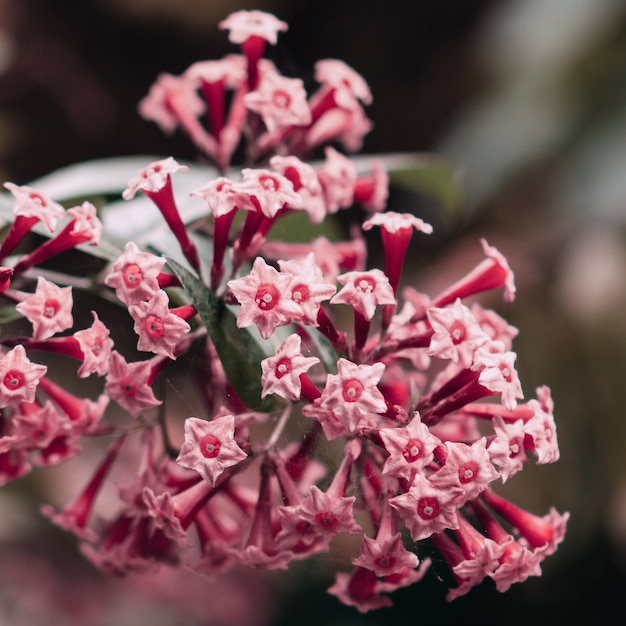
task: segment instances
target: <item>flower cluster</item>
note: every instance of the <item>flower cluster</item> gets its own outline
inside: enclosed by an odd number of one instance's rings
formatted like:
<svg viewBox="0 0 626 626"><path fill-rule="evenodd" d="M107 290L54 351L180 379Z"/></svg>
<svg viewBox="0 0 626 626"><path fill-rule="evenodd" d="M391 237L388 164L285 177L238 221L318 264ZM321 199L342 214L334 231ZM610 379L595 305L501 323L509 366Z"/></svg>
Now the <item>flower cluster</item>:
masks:
<svg viewBox="0 0 626 626"><path fill-rule="evenodd" d="M357 151L371 126L362 107L372 101L366 81L340 60L324 60L315 64L316 89L309 96L301 79L284 76L262 53L288 25L265 12L240 11L220 23L241 53L194 64L181 76L161 74L138 109L168 133L180 127L221 172L190 194L205 207L202 219L186 223L172 183L188 169L170 157L149 164L131 179L121 196L129 201L140 192L160 211L177 247L158 254L129 241L98 273L81 282L49 269L55 258L77 247L87 254L103 234L96 207L87 202L67 210L33 188L6 183L15 200L15 216L0 247L2 298L15 309L14 322L33 325L31 335L4 334L0 368L0 484L24 476L34 466L53 465L79 453L82 437L109 439L109 446L78 497L59 512L47 504L41 512L80 538L82 551L96 565L117 574L163 564L188 567L210 578L238 565L276 570L330 549L337 534L359 534L361 547L328 591L362 612L391 604L390 593L422 579L430 562L417 556L422 541L440 552L456 582L448 599L462 595L487 577L501 590L540 573L540 564L563 539L568 515L551 510L544 518L523 510L495 493L497 481L506 482L528 462L551 463L559 456L550 390L539 387L536 399L524 400L511 343L518 331L497 314L478 305L475 295L501 288L507 303L515 298L514 276L503 254L482 240L484 259L441 293L428 295L412 287L399 288L409 243L432 232L432 227L417 216L385 211L389 178L382 164L374 160L365 173L336 148ZM306 244L267 239L277 221L303 211L313 225L356 203L368 213L363 230L379 229L385 256L385 269L368 268L365 241L356 231L348 241L332 241L322 236ZM179 416L155 384L184 360L194 373L204 408L201 416ZM65 356L78 361L77 376L103 379L98 400L74 396L40 359ZM97 497L115 465L125 468L133 478L118 487L119 510L102 518L97 512ZM73 294L96 303L91 327L74 329ZM226 170L240 144L245 142L246 166L239 177ZM110 335L125 324L136 339L136 350ZM104 410L117 404L127 421L108 421ZM329 459L327 441L335 441L339 457ZM45 226L45 243L35 238ZM320 151L322 161L306 162Z"/></svg>

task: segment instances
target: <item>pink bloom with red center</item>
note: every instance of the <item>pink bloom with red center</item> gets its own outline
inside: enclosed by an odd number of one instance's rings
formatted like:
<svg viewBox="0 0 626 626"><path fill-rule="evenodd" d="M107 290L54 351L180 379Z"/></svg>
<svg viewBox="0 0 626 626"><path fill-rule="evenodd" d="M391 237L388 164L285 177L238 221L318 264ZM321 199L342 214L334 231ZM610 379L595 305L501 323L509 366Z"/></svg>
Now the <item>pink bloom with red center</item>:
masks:
<svg viewBox="0 0 626 626"><path fill-rule="evenodd" d="M281 174L264 169L253 169L247 168L242 170L243 181L232 186L237 195L237 200L240 204L240 208L259 212L269 219L274 218L278 212L287 205L296 207L302 205L302 197L293 190L293 184Z"/></svg>
<svg viewBox="0 0 626 626"><path fill-rule="evenodd" d="M287 30L288 25L271 14L262 11L254 10L249 11L241 10L230 14L226 19L222 20L219 24L220 29L229 31L229 42L237 44L241 44L247 41L250 37L255 36L264 39L272 45L276 45L278 32Z"/></svg>
<svg viewBox="0 0 626 626"><path fill-rule="evenodd" d="M334 99L337 105L348 109L353 108L357 100L361 101L365 104L371 104L372 100L372 95L368 85L364 78L352 68L348 66L345 62L335 59L318 60L315 64L315 79L320 83L328 86L334 89Z"/></svg>
<svg viewBox="0 0 626 626"><path fill-rule="evenodd" d="M237 315L237 326L242 329L255 323L263 339L268 339L277 327L288 324L300 317L302 310L300 306L292 300L289 286L293 277L289 274L283 274L266 264L262 257L257 257L248 276L229 281L228 286L235 296L241 307Z"/></svg>
<svg viewBox="0 0 626 626"><path fill-rule="evenodd" d="M65 209L59 204L50 200L47 196L35 189L26 185L20 186L8 182L3 185L12 193L15 199L14 208L15 217L35 218L43 223L48 231L52 233L55 229L58 222L65 214Z"/></svg>
<svg viewBox="0 0 626 626"><path fill-rule="evenodd" d="M224 217L237 209L237 203L236 192L233 188L235 183L231 180L225 177L218 177L199 188L190 192L190 196L196 196L201 198L206 202L215 218Z"/></svg>
<svg viewBox="0 0 626 626"><path fill-rule="evenodd" d="M165 259L149 253L141 252L134 242L127 242L123 254L119 256L113 265L112 272L107 275L104 281L106 285L115 289L117 297L123 302L128 305L151 299L159 290L159 286L157 278L165 263Z"/></svg>
<svg viewBox="0 0 626 626"><path fill-rule="evenodd" d="M325 150L325 162L318 168L317 172L323 191L328 213L335 213L341 208L346 208L352 206L354 199L354 193L357 177L356 167L352 161L332 148L328 146Z"/></svg>
<svg viewBox="0 0 626 626"><path fill-rule="evenodd" d="M372 570L377 576L382 577L388 576L396 573L406 568L414 569L418 565L419 561L418 557L413 553L407 551L403 544L401 534L397 533L386 540L379 540L364 536L360 556L351 561L354 565L366 568Z"/></svg>
<svg viewBox="0 0 626 626"><path fill-rule="evenodd" d="M181 545L185 544L188 535L181 525L180 519L176 516L175 505L171 494L167 492L156 494L150 487L144 487L141 495L143 504L145 505L147 514L150 518L154 527L162 532L169 539Z"/></svg>
<svg viewBox="0 0 626 626"><path fill-rule="evenodd" d="M296 334L292 334L285 340L277 350L275 356L265 359L261 362L262 374L261 380L263 388L261 398L271 393L275 393L289 400L298 401L301 395L302 387L300 376L304 374L315 364L321 362L315 357L304 357L301 353L301 338Z"/></svg>
<svg viewBox="0 0 626 626"><path fill-rule="evenodd" d="M442 443L436 436L432 435L429 428L421 422L420 415L416 412L412 420L405 428L384 428L379 431L380 436L389 455L383 468L383 474L397 477L412 481L415 475L433 461L433 450Z"/></svg>
<svg viewBox="0 0 626 626"><path fill-rule="evenodd" d="M488 575L495 581L497 590L502 593L508 591L512 584L519 582L523 582L531 576L541 576L541 570L540 563L543 557L542 555L527 549L515 541L510 541L507 546L501 559L499 567Z"/></svg>
<svg viewBox="0 0 626 626"><path fill-rule="evenodd" d="M95 373L100 376L104 376L107 372L111 353L114 343L110 336L109 330L99 319L95 311L92 311L94 321L91 327L77 332L73 335L79 345L80 349L83 354L83 362L78 371L78 377L83 378Z"/></svg>
<svg viewBox="0 0 626 626"><path fill-rule="evenodd" d="M83 202L82 205L68 209L67 214L72 217L70 236L80 239L79 243L88 243L93 246L98 245L103 230L103 226L97 215L97 210L95 206L89 202Z"/></svg>
<svg viewBox="0 0 626 626"><path fill-rule="evenodd" d="M384 398L377 386L385 371L385 365L379 362L372 365L358 365L341 357L337 362L338 374L334 375L328 374L325 388L320 401L321 408L332 411L337 419L351 432L363 427L374 427L379 418L379 414L385 413L387 406Z"/></svg>
<svg viewBox="0 0 626 626"><path fill-rule="evenodd" d="M151 386L152 370L153 365L151 360L129 363L116 351L112 351L104 392L132 415L136 418L143 409L159 405L162 402L155 397Z"/></svg>
<svg viewBox="0 0 626 626"><path fill-rule="evenodd" d="M328 539L341 532L358 533L361 529L354 519L353 512L353 506L356 499L354 496L348 497L330 497L314 485L307 496L297 508L297 514L305 524L309 524L313 531Z"/></svg>
<svg viewBox="0 0 626 626"><path fill-rule="evenodd" d="M33 402L39 381L43 377L47 370L46 366L31 362L26 356L25 348L21 345L17 345L0 358L0 408L5 407L15 402Z"/></svg>
<svg viewBox="0 0 626 626"><path fill-rule="evenodd" d="M469 308L465 306L457 299L454 304L441 308L432 307L427 310L427 317L434 332L427 351L429 355L444 359L449 359L463 368L469 368L472 364L476 350L490 340L480 326Z"/></svg>
<svg viewBox="0 0 626 626"><path fill-rule="evenodd" d="M408 492L392 498L388 501L402 518L414 541L418 541L429 537L434 533L440 532L446 529L456 529L460 526L457 517L458 502L464 492L457 487L450 487L443 490L434 486L422 474L416 474Z"/></svg>
<svg viewBox="0 0 626 626"><path fill-rule="evenodd" d="M33 338L37 341L43 340L69 328L73 325L72 310L73 303L71 287L62 288L40 276L35 291L14 307L33 324Z"/></svg>
<svg viewBox="0 0 626 626"><path fill-rule="evenodd" d="M128 310L134 321L134 329L139 337L137 348L143 351L166 355L171 359L175 359L175 349L178 342L190 329L189 324L178 316L170 312L168 295L162 290L160 290L148 301L129 306Z"/></svg>
<svg viewBox="0 0 626 626"><path fill-rule="evenodd" d="M313 167L294 156L285 156L275 155L270 160L270 165L272 169L280 173L293 183L294 190L303 198L300 206L293 206L293 208L300 208L306 210L312 223L318 224L323 221L327 213L323 195L323 191L317 173Z"/></svg>
<svg viewBox="0 0 626 626"><path fill-rule="evenodd" d="M524 430L526 435L525 442L526 449L531 449L536 456L538 464L545 464L555 462L559 459L560 455L557 438L556 424L551 410L547 411L543 409L540 402L536 400L529 400L528 405L534 412L533 417L526 422L524 426Z"/></svg>
<svg viewBox="0 0 626 626"><path fill-rule="evenodd" d="M495 437L489 443L488 450L491 461L497 466L503 483L516 473L520 471L527 460L524 444L526 434L523 420L518 420L514 422L505 422L500 416L496 415L493 419L493 423L495 432Z"/></svg>
<svg viewBox="0 0 626 626"><path fill-rule="evenodd" d="M396 304L394 293L387 277L381 270L375 269L363 272L354 271L339 275L337 279L344 287L330 300L330 304L347 304L353 307L355 311L368 320L372 319L375 313L377 305Z"/></svg>
<svg viewBox="0 0 626 626"><path fill-rule="evenodd" d="M517 399L523 398L523 393L517 372L514 365L517 356L515 352L491 352L489 347L480 347L475 354L475 359L472 369L480 371L478 381L480 385L492 392L501 395L502 404L509 410L513 410L517 405Z"/></svg>
<svg viewBox="0 0 626 626"><path fill-rule="evenodd" d="M166 185L170 174L180 171L186 171L190 168L179 164L172 156L165 159L153 162L138 172L129 182L122 195L125 200L129 200L133 198L139 190L143 190L155 193L163 189Z"/></svg>
<svg viewBox="0 0 626 626"><path fill-rule="evenodd" d="M286 261L282 260L278 261L281 272L292 275L293 277L288 288L291 294L291 299L301 307L302 311L301 317L296 321L308 325L318 327L318 315L321 303L335 294L337 287L325 280L321 270L315 261L314 253L310 252L305 258Z"/></svg>
<svg viewBox="0 0 626 626"><path fill-rule="evenodd" d="M448 442L444 444L446 450L445 455L445 464L428 478L433 486L443 490L454 488L459 488L461 492L456 503L458 507L470 500L474 499L488 487L490 483L498 478L499 474L491 463L489 454L486 449L486 439L482 437L470 445L460 442Z"/></svg>
<svg viewBox="0 0 626 626"><path fill-rule="evenodd" d="M247 93L244 97L244 104L250 110L260 115L269 132L273 132L289 126L303 126L309 124L311 120L311 114L307 101L307 96L302 80L287 78L277 73L269 72L264 72L257 90Z"/></svg>
<svg viewBox="0 0 626 626"><path fill-rule="evenodd" d="M247 458L247 454L238 446L234 438L235 426L235 418L231 414L208 421L192 417L185 419L185 438L176 461L180 466L197 471L205 480L214 486L219 477L227 468L235 466Z"/></svg>
<svg viewBox="0 0 626 626"><path fill-rule="evenodd" d="M14 442L12 447L19 448L47 448L52 442L67 426L67 417L59 412L49 399L42 408L36 403L30 404L26 408L22 402L21 407L22 411L12 417L15 427Z"/></svg>

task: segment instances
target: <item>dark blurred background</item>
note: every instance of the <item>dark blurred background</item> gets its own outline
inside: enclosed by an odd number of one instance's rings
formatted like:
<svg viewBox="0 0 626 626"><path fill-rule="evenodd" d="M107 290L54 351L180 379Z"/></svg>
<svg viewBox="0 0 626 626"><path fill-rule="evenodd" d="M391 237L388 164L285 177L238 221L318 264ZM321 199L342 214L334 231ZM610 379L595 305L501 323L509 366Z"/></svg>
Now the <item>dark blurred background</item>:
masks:
<svg viewBox="0 0 626 626"><path fill-rule="evenodd" d="M340 57L367 78L375 98L368 112L376 126L365 142L364 153L436 152L452 159L460 168L465 194L460 212L441 217L442 234L417 252L411 282L424 291L458 276L481 256L477 238L483 236L505 253L516 273L519 299L504 307L498 299L488 302L522 330L515 343L526 396L543 383L553 388L562 458L555 466L529 467L500 490L539 515L552 507L572 513L568 534L560 550L544 563L544 575L499 595L489 583L449 605L444 600L446 587L432 571L422 583L394 595L395 608L361 616L323 593L330 582L324 562L295 568L293 576L262 576L264 598L243 594L259 611L230 615L215 608L230 591L186 591L185 599L156 615L146 609L153 600L132 585L135 601L122 600L125 582L106 584L72 555L73 544L60 534L44 532L15 489L0 495L0 536L4 555L0 586L0 617L8 624L34 624L23 605L36 599L46 610L79 579L101 585L100 597L129 606L115 624L330 624L353 625L412 624L435 619L438 623L493 624L626 624L626 253L626 5L620 0L469 0L247 2L179 0L0 0L0 178L22 184L74 162L110 156L144 154L193 159L199 156L182 136L167 137L136 114L136 106L160 71L180 73L194 61L219 57L234 50L216 24L232 10L255 7L273 12L290 26L271 55L288 74L310 76L315 59ZM77 624L57 607L59 624ZM42 552L58 557L51 565L37 558ZM434 209L425 198L416 199L426 213ZM398 190L391 197L398 205L408 200ZM59 555L72 567L57 571ZM37 586L26 602L19 594Z"/></svg>

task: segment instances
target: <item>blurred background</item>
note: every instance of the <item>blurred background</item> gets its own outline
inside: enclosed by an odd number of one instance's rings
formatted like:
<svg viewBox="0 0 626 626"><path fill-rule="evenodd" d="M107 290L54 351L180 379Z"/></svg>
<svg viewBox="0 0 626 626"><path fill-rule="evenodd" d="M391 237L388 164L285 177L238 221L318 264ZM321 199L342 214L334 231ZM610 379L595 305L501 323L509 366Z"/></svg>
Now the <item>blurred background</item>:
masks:
<svg viewBox="0 0 626 626"><path fill-rule="evenodd" d="M19 483L0 491L0 624L38 624L43 614L58 624L354 625L413 624L436 618L438 623L491 624L626 624L626 115L626 4L621 0L457 0L317 1L139 0L0 0L0 179L25 184L56 169L80 161L111 156L144 154L193 159L198 156L183 136L164 137L155 125L140 120L135 108L159 72L180 73L196 60L216 58L234 50L216 24L234 9L255 8L271 11L290 25L271 55L286 73L310 77L317 58L339 57L365 76L375 96L368 113L376 126L365 142L364 153L433 152L451 159L459 169L464 201L442 209L428 197L393 189L392 208L414 210L437 225L437 235L415 249L409 282L428 292L480 259L479 236L504 252L517 275L518 297L514 303L488 302L522 330L515 344L522 383L527 397L542 383L552 387L562 458L554 466L528 467L499 491L541 516L552 506L572 513L568 533L559 551L544 563L544 574L500 595L488 582L450 605L445 602L446 586L433 571L416 586L394 593L395 607L362 616L324 593L332 580L324 561L296 567L290 574L227 577L213 584L181 577L177 586L168 581L102 578L81 560L72 541L39 519L35 502L23 502Z"/></svg>

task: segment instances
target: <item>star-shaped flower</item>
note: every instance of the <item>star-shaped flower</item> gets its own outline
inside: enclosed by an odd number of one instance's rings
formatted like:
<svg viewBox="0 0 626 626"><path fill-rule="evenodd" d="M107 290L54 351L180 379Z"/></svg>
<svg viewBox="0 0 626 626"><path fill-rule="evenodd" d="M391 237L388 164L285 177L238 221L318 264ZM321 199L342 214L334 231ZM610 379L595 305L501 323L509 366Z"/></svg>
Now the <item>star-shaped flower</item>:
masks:
<svg viewBox="0 0 626 626"><path fill-rule="evenodd" d="M289 400L298 401L301 395L301 386L300 375L306 373L310 367L319 362L317 357L304 357L301 353L301 338L296 334L292 334L285 340L277 350L275 356L262 360L261 365L263 374L261 380L263 389L261 398L271 393L275 393Z"/></svg>
<svg viewBox="0 0 626 626"><path fill-rule="evenodd" d="M221 474L228 468L236 465L245 459L247 455L237 444L234 438L235 426L235 418L231 415L227 415L209 421L191 417L185 420L185 437L178 456L176 460L179 465L197 471L205 480L214 485Z"/></svg>
<svg viewBox="0 0 626 626"><path fill-rule="evenodd" d="M278 32L287 30L288 25L271 14L262 11L254 10L249 11L241 10L232 13L225 19L221 21L219 25L220 29L229 31L229 42L237 44L241 44L248 40L252 36L260 37L273 45L277 44L277 38Z"/></svg>
<svg viewBox="0 0 626 626"><path fill-rule="evenodd" d="M15 199L14 208L14 214L18 217L36 218L44 224L47 230L51 233L54 231L58 222L65 214L65 209L59 204L50 200L47 196L35 189L26 185L20 186L8 182L3 185L12 193Z"/></svg>
<svg viewBox="0 0 626 626"><path fill-rule="evenodd" d="M366 319L371 320L375 313L377 305L392 304L396 303L393 291L388 279L381 270L374 269L363 272L354 271L339 275L337 279L344 287L330 300L331 304L337 304L341 303L350 305Z"/></svg>
<svg viewBox="0 0 626 626"><path fill-rule="evenodd" d="M82 378L86 377L93 373L103 376L107 373L109 361L114 342L110 337L110 333L108 329L99 319L95 311L92 311L94 321L91 327L74 333L74 337L78 342L80 349L83 354L83 362L78 371L78 376Z"/></svg>
<svg viewBox="0 0 626 626"><path fill-rule="evenodd" d="M138 172L129 182L127 187L121 196L126 200L132 199L139 190L145 190L151 192L157 192L164 187L170 174L180 171L185 171L189 169L187 166L180 165L174 158L170 157L165 159L153 162Z"/></svg>
<svg viewBox="0 0 626 626"><path fill-rule="evenodd" d="M0 408L5 407L15 402L33 402L40 378L47 372L47 367L31 362L27 357L23 345L18 345L0 358Z"/></svg>
<svg viewBox="0 0 626 626"><path fill-rule="evenodd" d="M16 310L26 317L33 325L33 338L37 341L41 341L69 328L73 325L72 310L73 303L71 286L62 288L40 276L38 280L35 292L16 305Z"/></svg>

